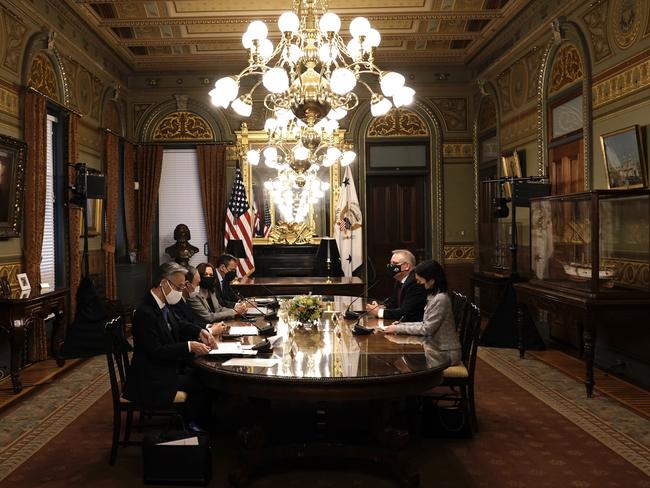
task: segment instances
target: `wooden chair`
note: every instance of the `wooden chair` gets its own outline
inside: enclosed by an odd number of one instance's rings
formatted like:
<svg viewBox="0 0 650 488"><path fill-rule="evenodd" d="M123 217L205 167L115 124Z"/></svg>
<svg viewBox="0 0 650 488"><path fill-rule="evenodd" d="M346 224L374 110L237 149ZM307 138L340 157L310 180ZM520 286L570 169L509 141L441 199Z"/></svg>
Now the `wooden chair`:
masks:
<svg viewBox="0 0 650 488"><path fill-rule="evenodd" d="M112 443L109 464L114 466L116 459L118 446L140 445L140 442L130 440L134 412L138 412L142 421L143 414L179 418L179 409L184 403L187 397L186 392L178 391L171 408L167 410L159 410L153 411L145 410L140 404L126 400L122 396L127 371L129 364L129 353L131 347L124 334L122 317L116 317L105 324L106 355L111 389L113 412L113 428ZM126 413L124 432L124 439L120 440L123 413Z"/></svg>
<svg viewBox="0 0 650 488"><path fill-rule="evenodd" d="M437 401L444 400L452 400L457 402L464 411L465 419L471 422L472 432L478 431L478 422L476 413L474 389L474 382L477 352L480 335L480 309L465 296L453 291L449 293L452 304L452 308L461 346L461 363L446 369L443 374L442 387L448 387L453 391L449 393L439 394L435 392L427 396Z"/></svg>

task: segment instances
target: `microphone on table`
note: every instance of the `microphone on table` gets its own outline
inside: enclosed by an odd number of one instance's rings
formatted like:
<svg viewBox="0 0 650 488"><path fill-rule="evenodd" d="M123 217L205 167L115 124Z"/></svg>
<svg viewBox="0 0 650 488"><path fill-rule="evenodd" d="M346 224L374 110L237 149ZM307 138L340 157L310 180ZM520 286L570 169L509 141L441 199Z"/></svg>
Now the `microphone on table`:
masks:
<svg viewBox="0 0 650 488"><path fill-rule="evenodd" d="M237 297L258 311L267 322L267 324L263 326L255 325L257 327L260 334L271 334L275 332L275 328L271 322L273 320L277 320L278 316L276 312L270 314L266 314L259 308L255 304L244 297L237 291L233 290Z"/></svg>
<svg viewBox="0 0 650 488"><path fill-rule="evenodd" d="M363 293L350 302L345 311L344 316L347 319L352 319L360 317L364 312L351 311L350 308L355 302L361 298L370 291L373 287L379 283L378 279L370 285L364 293Z"/></svg>
<svg viewBox="0 0 650 488"><path fill-rule="evenodd" d="M263 284L261 283L256 283L256 285L261 287L262 288L268 293L270 294L274 301L271 303L267 305L267 307L276 310L280 308L280 304L279 303L278 298L272 290ZM277 314L276 317L277 319Z"/></svg>
<svg viewBox="0 0 650 488"><path fill-rule="evenodd" d="M391 298L389 297L379 302L369 310L365 311L357 316L356 317L356 321L352 329L352 333L355 335L365 335L373 333L375 329L364 326L360 324L361 319L370 312L370 310L373 310L388 302Z"/></svg>

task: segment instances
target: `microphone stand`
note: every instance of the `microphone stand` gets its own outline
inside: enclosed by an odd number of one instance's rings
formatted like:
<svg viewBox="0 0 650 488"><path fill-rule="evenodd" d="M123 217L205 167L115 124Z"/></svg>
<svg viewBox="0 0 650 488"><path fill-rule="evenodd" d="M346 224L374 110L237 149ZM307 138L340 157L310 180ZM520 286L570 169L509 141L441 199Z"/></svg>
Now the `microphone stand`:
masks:
<svg viewBox="0 0 650 488"><path fill-rule="evenodd" d="M260 333L261 334L265 334L274 333L275 329L271 321L273 320L277 320L279 316L275 312L271 314L266 314L253 303L239 293L235 291L235 293L239 299L243 301L258 311L267 322L266 326L258 326L256 323L255 325Z"/></svg>
<svg viewBox="0 0 650 488"><path fill-rule="evenodd" d="M370 285L365 292L358 296L347 306L344 316L347 319L352 319L357 318L365 314L367 312L358 312L350 310L351 306L358 300L368 293L373 287L379 283L378 279Z"/></svg>

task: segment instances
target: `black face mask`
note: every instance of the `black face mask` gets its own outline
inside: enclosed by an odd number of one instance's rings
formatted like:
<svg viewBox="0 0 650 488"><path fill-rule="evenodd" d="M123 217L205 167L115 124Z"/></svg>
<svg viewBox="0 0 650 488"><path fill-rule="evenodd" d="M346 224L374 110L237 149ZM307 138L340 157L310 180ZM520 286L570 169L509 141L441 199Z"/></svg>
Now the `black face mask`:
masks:
<svg viewBox="0 0 650 488"><path fill-rule="evenodd" d="M230 271L226 272L223 278L225 282L229 282L233 281L236 277L236 271Z"/></svg>
<svg viewBox="0 0 650 488"><path fill-rule="evenodd" d="M388 274L392 277L393 277L400 272L401 272L401 266L396 264L389 263L387 266Z"/></svg>
<svg viewBox="0 0 650 488"><path fill-rule="evenodd" d="M210 290L214 287L215 279L213 276L209 277L207 276L203 276L202 278L201 276L200 286L201 288Z"/></svg>

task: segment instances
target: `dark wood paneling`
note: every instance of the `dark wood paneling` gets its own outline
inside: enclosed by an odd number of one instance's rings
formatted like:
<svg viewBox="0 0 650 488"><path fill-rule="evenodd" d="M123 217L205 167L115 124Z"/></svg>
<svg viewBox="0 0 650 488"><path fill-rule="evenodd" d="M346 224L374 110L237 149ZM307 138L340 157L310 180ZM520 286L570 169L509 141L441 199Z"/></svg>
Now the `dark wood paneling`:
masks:
<svg viewBox="0 0 650 488"><path fill-rule="evenodd" d="M472 297L472 290L470 281L474 266L472 262L466 263L449 263L444 265L448 281L449 290L457 291L469 297Z"/></svg>
<svg viewBox="0 0 650 488"><path fill-rule="evenodd" d="M254 277L269 277L290 276L294 277L313 276L316 268L316 259L317 245L254 245L255 270Z"/></svg>

